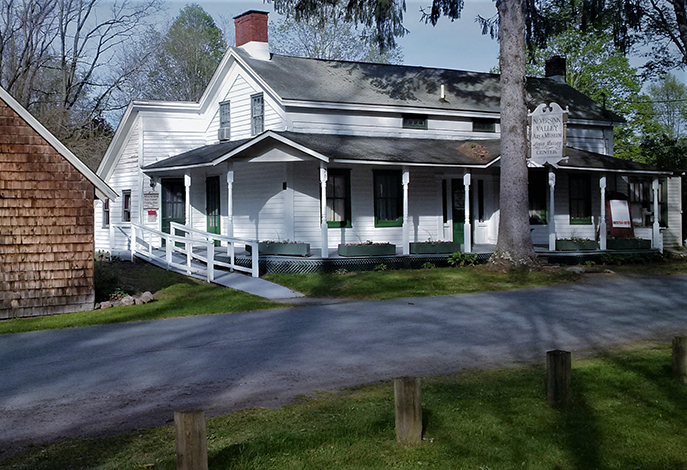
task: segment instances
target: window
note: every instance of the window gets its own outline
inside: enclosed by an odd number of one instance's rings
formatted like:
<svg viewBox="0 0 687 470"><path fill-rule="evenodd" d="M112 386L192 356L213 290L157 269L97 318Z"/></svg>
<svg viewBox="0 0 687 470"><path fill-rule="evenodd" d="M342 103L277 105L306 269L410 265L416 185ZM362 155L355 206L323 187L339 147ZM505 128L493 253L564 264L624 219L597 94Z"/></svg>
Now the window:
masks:
<svg viewBox="0 0 687 470"><path fill-rule="evenodd" d="M255 95L251 96L251 134L256 135L262 133L264 130L264 105L263 94L262 93Z"/></svg>
<svg viewBox="0 0 687 470"><path fill-rule="evenodd" d="M414 129L428 129L427 119L427 115L403 115L403 128Z"/></svg>
<svg viewBox="0 0 687 470"><path fill-rule="evenodd" d="M492 119L488 119L475 118L473 121L473 132L483 132L496 133L496 126L497 120Z"/></svg>
<svg viewBox="0 0 687 470"><path fill-rule="evenodd" d="M570 214L570 223L579 225L592 224L591 203L591 177L588 175L569 175L569 192Z"/></svg>
<svg viewBox="0 0 687 470"><path fill-rule="evenodd" d="M103 201L102 226L104 228L105 228L109 227L110 223L110 201L111 200L107 199Z"/></svg>
<svg viewBox="0 0 687 470"><path fill-rule="evenodd" d="M327 195L327 225L331 228L338 228L351 227L351 211L350 188L350 170L340 169L330 169L328 172Z"/></svg>
<svg viewBox="0 0 687 470"><path fill-rule="evenodd" d="M653 194L652 183L649 181L635 181L629 183L629 196L634 226L643 226L650 227L653 223ZM659 223L661 227L667 227L667 204L665 204L666 198L666 185L664 179L659 182L658 196L659 200Z"/></svg>
<svg viewBox="0 0 687 470"><path fill-rule="evenodd" d="M548 177L547 172L543 171L530 171L528 175L529 214L530 225L543 225L547 224L546 204L547 197Z"/></svg>
<svg viewBox="0 0 687 470"><path fill-rule="evenodd" d="M131 190L123 190L122 193L122 222L131 222Z"/></svg>
<svg viewBox="0 0 687 470"><path fill-rule="evenodd" d="M402 175L401 171L374 171L374 201L375 223L375 227L393 227L402 226L403 219Z"/></svg>
<svg viewBox="0 0 687 470"><path fill-rule="evenodd" d="M220 102L219 113L219 118L220 120L218 134L218 140L230 140L231 121L230 108L230 101Z"/></svg>

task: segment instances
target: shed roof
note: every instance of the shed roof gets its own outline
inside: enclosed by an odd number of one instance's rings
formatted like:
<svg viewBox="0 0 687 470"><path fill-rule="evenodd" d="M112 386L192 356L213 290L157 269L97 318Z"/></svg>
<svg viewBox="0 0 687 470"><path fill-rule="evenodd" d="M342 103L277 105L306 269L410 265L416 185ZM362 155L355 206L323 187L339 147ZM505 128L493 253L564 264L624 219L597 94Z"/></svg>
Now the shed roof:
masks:
<svg viewBox="0 0 687 470"><path fill-rule="evenodd" d="M10 95L4 88L0 87L0 99L6 103L11 108L32 128L49 144L89 180L94 185L96 197L100 199L116 198L117 194L113 189L98 176L83 162L78 158L68 149L34 117Z"/></svg>
<svg viewBox="0 0 687 470"><path fill-rule="evenodd" d="M142 168L145 172L153 174L178 169L213 166L230 159L252 158L272 145L285 144L300 150L306 149L310 155L317 156L330 163L348 163L475 168L486 168L496 163L500 155L500 139L480 140L417 139L297 133L286 131L267 131L253 138L226 142L200 147L160 161ZM553 166L562 169L600 171L612 171L651 174L671 174L648 165L568 147L566 151L567 157Z"/></svg>
<svg viewBox="0 0 687 470"><path fill-rule="evenodd" d="M457 110L475 112L500 113L500 76L495 74L446 69L399 65L325 60L295 57L273 54L270 61L254 59L242 48L233 48L234 52L268 84L282 99L334 103L419 107L431 110ZM532 111L541 103L557 102L563 107L569 106L571 119L595 121L605 121L619 124L624 122L623 118L605 109L590 98L568 85L550 79L527 78L527 105ZM441 85L445 86L445 98L441 99Z"/></svg>

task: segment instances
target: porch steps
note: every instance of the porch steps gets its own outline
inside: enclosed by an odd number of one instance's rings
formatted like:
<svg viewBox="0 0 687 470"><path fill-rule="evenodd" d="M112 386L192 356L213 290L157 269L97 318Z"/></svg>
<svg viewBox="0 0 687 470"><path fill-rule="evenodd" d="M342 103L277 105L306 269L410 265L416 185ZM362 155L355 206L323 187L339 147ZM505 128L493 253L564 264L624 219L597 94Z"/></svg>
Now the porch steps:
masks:
<svg viewBox="0 0 687 470"><path fill-rule="evenodd" d="M293 299L304 297L304 294L266 280L235 272L222 271L217 270L213 283L262 297L270 300ZM154 249L152 258L136 256L141 259L162 268L201 280L205 280L204 276L194 273L188 274L185 270L173 267L168 268L165 259L165 254L164 250ZM182 264L186 258L174 252L175 262ZM195 260L192 263L192 267L203 267L205 264Z"/></svg>

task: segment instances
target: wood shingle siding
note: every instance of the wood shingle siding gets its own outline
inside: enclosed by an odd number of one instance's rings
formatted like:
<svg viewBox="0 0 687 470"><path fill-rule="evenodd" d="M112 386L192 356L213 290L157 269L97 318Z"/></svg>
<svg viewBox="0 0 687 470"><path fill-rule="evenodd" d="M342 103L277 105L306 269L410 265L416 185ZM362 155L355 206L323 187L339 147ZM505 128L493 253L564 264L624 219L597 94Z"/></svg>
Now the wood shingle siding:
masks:
<svg viewBox="0 0 687 470"><path fill-rule="evenodd" d="M94 184L68 161L16 112L4 102L0 100L0 319L54 314L92 309L94 300Z"/></svg>

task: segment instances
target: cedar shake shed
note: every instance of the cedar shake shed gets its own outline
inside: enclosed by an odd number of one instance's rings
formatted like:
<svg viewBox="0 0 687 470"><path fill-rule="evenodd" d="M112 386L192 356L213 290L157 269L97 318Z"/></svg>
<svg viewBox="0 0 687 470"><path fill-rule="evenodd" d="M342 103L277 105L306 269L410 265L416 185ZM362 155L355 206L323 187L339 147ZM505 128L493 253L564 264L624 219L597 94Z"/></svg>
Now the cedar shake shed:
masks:
<svg viewBox="0 0 687 470"><path fill-rule="evenodd" d="M0 87L0 319L55 314L93 309L94 298L94 199L116 198L117 194L103 181L90 170L4 90Z"/></svg>

